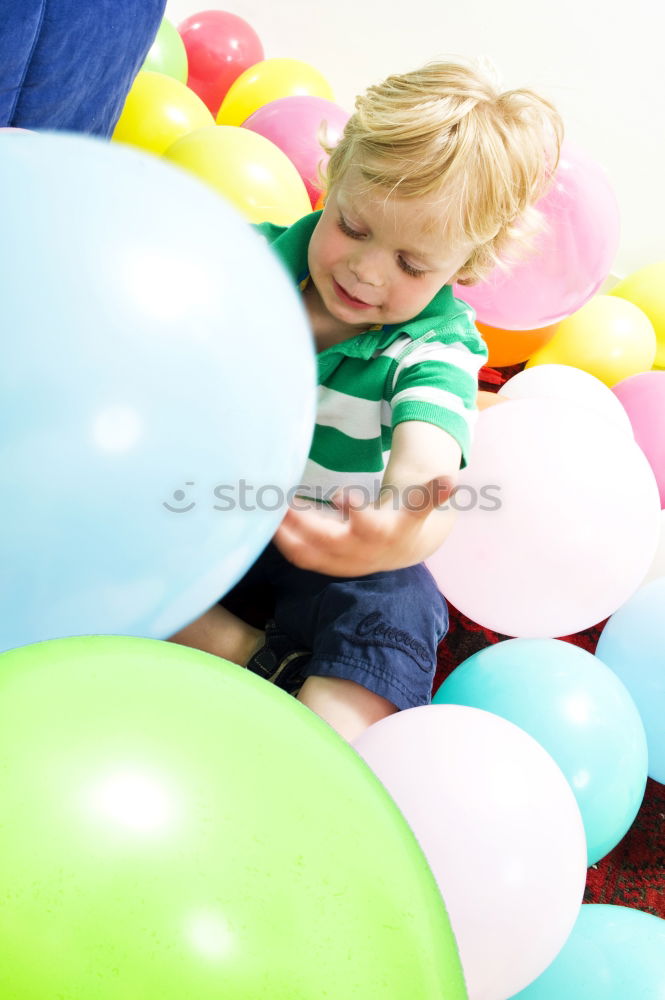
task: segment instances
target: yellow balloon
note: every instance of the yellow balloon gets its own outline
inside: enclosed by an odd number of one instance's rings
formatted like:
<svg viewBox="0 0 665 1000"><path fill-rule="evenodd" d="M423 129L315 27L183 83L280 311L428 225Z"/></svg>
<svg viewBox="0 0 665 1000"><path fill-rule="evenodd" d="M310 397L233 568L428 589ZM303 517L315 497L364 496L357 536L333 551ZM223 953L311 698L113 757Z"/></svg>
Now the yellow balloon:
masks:
<svg viewBox="0 0 665 1000"><path fill-rule="evenodd" d="M633 303L645 313L654 327L657 343L655 366L659 368L665 368L665 259L632 273L612 288L609 294L620 297Z"/></svg>
<svg viewBox="0 0 665 1000"><path fill-rule="evenodd" d="M218 190L252 223L269 221L279 225L288 225L312 211L307 190L295 166L279 148L263 136L244 128L212 125L186 135L173 144L164 154L165 158L192 172Z"/></svg>
<svg viewBox="0 0 665 1000"><path fill-rule="evenodd" d="M333 91L327 81L320 72L305 62L288 58L274 58L261 61L245 70L231 85L222 103L217 116L217 123L225 125L240 125L257 109L274 100L289 96L316 96L334 101Z"/></svg>
<svg viewBox="0 0 665 1000"><path fill-rule="evenodd" d="M142 70L135 78L112 136L113 140L132 145L160 155L180 137L190 132L215 123L213 116L202 100L183 83L165 74Z"/></svg>
<svg viewBox="0 0 665 1000"><path fill-rule="evenodd" d="M558 324L552 339L529 359L526 368L544 364L561 364L579 368L593 375L610 387L628 376L648 371L652 368L656 352L656 338L653 326L643 311L632 303L618 297L598 295L585 304L581 309Z"/></svg>

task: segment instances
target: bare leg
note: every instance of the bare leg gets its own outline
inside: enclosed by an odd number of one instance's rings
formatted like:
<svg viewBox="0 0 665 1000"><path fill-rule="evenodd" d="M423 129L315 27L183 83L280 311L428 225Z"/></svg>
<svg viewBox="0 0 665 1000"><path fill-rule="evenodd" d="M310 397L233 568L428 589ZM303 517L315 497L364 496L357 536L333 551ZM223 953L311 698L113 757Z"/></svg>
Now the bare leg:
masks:
<svg viewBox="0 0 665 1000"><path fill-rule="evenodd" d="M341 678L322 676L311 676L306 679L299 692L298 699L322 718L344 738L351 742L372 724L398 711L395 705L353 681Z"/></svg>
<svg viewBox="0 0 665 1000"><path fill-rule="evenodd" d="M310 676L304 682L298 695L299 700L322 718L344 738L351 742L372 724L398 711L395 705L354 682L343 678ZM265 633L249 625L219 605L215 605L200 617L171 637L170 641L205 651L244 666L252 655L263 644Z"/></svg>
<svg viewBox="0 0 665 1000"><path fill-rule="evenodd" d="M215 605L200 617L172 636L169 641L208 652L237 664L244 666L255 651L263 644L264 632L249 625L219 605Z"/></svg>

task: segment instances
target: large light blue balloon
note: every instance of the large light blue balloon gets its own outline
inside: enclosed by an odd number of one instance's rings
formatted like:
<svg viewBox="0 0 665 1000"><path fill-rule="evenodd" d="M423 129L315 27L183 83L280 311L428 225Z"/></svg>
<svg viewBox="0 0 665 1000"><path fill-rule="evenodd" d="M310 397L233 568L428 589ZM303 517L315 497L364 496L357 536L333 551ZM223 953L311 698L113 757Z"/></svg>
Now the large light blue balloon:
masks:
<svg viewBox="0 0 665 1000"><path fill-rule="evenodd" d="M298 294L264 241L219 195L189 175L147 154L85 137L46 135L0 136L0 320L3 342L0 364L0 650L67 634L114 633L164 638L203 611L238 579L273 534L284 512L286 491L300 478L312 434L316 379L311 335Z"/></svg>
<svg viewBox="0 0 665 1000"><path fill-rule="evenodd" d="M601 633L595 654L613 670L629 690L642 716L647 736L649 760L648 770L650 777L665 784L665 577L660 577L636 592L631 599L612 615Z"/></svg>
<svg viewBox="0 0 665 1000"><path fill-rule="evenodd" d="M505 718L524 729L548 751L564 773L576 797L584 824L589 865L596 862L611 850L629 829L642 802L647 778L646 738L640 715L623 683L595 656L575 645L555 639L517 639L495 643L467 659L446 679L433 699L435 703L454 703L483 709Z"/></svg>
<svg viewBox="0 0 665 1000"><path fill-rule="evenodd" d="M558 956L543 974L528 987L514 996L511 1000L665 1000L665 920L637 909L603 904L587 904L582 906L571 935Z"/></svg>

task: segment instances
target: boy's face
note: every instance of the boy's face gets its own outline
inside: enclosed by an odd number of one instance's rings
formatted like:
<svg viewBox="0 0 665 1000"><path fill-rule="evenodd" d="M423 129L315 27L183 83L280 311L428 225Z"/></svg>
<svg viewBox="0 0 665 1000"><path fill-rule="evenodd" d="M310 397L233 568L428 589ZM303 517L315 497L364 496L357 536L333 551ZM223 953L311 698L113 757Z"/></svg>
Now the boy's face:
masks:
<svg viewBox="0 0 665 1000"><path fill-rule="evenodd" d="M404 199L386 195L381 189L368 190L357 168L351 168L331 190L322 215L310 240L308 259L310 275L326 311L342 326L359 331L377 324L400 324L412 319L426 307L438 291L453 278L470 257L474 244L452 249L445 242L445 218L438 221L435 203L416 198Z"/></svg>

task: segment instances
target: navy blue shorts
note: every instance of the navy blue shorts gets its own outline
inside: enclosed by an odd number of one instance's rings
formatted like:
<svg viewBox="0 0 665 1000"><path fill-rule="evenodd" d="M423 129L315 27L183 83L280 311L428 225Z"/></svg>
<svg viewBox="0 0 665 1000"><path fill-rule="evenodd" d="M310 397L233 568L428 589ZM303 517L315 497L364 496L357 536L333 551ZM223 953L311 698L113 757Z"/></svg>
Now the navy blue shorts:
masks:
<svg viewBox="0 0 665 1000"><path fill-rule="evenodd" d="M114 128L131 85L155 38L167 0L5 0L1 6L0 29L0 125L36 129L68 130L108 137Z"/></svg>
<svg viewBox="0 0 665 1000"><path fill-rule="evenodd" d="M358 578L332 577L294 567L271 542L240 582L220 601L226 608L246 619L251 602L263 602L263 615L267 615L266 644L247 666L294 695L309 675L328 676L352 680L390 701L400 710L430 703L436 663L437 646L448 630L447 606L427 568L422 564L394 571L374 573Z"/></svg>

